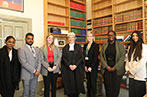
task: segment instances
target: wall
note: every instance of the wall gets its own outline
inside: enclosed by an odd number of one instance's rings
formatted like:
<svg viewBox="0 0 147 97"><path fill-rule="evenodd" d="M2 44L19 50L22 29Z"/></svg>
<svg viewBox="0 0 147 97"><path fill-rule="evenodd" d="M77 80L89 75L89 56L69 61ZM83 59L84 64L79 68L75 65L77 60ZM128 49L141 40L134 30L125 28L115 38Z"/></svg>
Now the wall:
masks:
<svg viewBox="0 0 147 97"><path fill-rule="evenodd" d="M14 16L26 18L31 18L32 20L32 33L33 33L35 37L34 40L35 40L34 42L34 46L39 46L39 47L43 44L44 38L44 34L43 30L44 32L43 21L43 0L24 0L24 12L20 12L11 10L3 9L0 8L0 13L2 14Z"/></svg>

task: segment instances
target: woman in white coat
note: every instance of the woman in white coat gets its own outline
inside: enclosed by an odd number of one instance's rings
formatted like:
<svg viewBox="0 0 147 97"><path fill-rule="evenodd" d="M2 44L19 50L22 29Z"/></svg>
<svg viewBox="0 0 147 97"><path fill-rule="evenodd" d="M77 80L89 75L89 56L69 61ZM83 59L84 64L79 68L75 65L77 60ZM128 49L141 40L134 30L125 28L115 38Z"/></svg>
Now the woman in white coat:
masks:
<svg viewBox="0 0 147 97"><path fill-rule="evenodd" d="M143 42L142 36L140 31L135 31L133 32L132 32L131 36L130 45L127 56L127 60L125 68L126 68L126 71L129 75L129 97L143 97L143 95L145 95L146 90L145 86L146 70L147 54L147 44L146 46Z"/></svg>

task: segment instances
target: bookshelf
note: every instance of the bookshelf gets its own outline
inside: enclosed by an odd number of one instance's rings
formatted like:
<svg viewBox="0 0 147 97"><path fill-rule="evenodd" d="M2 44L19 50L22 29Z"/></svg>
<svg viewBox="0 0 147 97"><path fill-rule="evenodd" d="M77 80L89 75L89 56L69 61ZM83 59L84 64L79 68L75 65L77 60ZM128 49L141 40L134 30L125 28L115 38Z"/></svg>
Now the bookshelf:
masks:
<svg viewBox="0 0 147 97"><path fill-rule="evenodd" d="M104 0L106 1L102 0L92 0L92 30L95 34L95 42L101 44L105 43L106 41L107 43L107 35L106 35L109 30L112 30L112 23L113 25L112 21L113 23L112 18L112 1L110 0Z"/></svg>
<svg viewBox="0 0 147 97"><path fill-rule="evenodd" d="M61 33L54 33L54 36L58 38L66 38L66 34L60 34L65 31L72 32L72 31L76 33L77 39L78 37L77 43L79 43L83 44L85 42L86 36L86 0L44 0L44 37L46 37L50 31L49 29L53 27L56 27L61 29Z"/></svg>
<svg viewBox="0 0 147 97"><path fill-rule="evenodd" d="M85 29L87 29L86 25L87 25L86 21L87 23L86 14L86 0L70 0L70 31L75 33L77 38L76 41L76 43L81 44L87 43L86 42L86 34L87 30Z"/></svg>
<svg viewBox="0 0 147 97"><path fill-rule="evenodd" d="M92 29L96 36L96 42L102 44L106 42L106 32L108 32L108 30L115 30L117 34L117 36L123 36L125 37L131 34L133 30L138 30L143 32L143 38L145 43L147 43L147 1L145 0L104 0L106 1L100 0L92 0ZM129 42L124 42L124 44L127 44Z"/></svg>
<svg viewBox="0 0 147 97"><path fill-rule="evenodd" d="M124 37L124 39L127 41L122 41L122 42L126 48L128 46L130 42L128 41L131 33L135 30L138 30L143 32L143 38L145 43L147 43L147 0L104 0L91 0L92 2L92 30L95 34L96 38L96 42L100 44L100 49L102 45L102 44L106 42L107 42L107 35L106 35L109 30L115 30L117 34L117 36ZM127 75L124 75L122 81L125 83L120 84L124 87L127 87L128 83L127 79ZM107 18L111 19L111 22L107 20L109 19ZM108 23L109 22L111 23Z"/></svg>

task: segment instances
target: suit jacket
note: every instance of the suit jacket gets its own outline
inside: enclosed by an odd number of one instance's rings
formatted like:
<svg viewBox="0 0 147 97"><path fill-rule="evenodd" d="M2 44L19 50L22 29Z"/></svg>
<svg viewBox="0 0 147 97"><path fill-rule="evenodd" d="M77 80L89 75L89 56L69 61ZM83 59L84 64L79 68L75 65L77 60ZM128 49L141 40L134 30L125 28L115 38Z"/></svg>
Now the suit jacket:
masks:
<svg viewBox="0 0 147 97"><path fill-rule="evenodd" d="M98 66L99 62L98 60L99 50L99 45L94 42L91 44L91 45L90 49L89 49L87 57L90 59L86 61L85 59L85 63L85 66L93 68L91 69L94 70L98 70ZM89 43L85 44L83 49L84 57L85 58L86 56L86 49L88 44Z"/></svg>
<svg viewBox="0 0 147 97"><path fill-rule="evenodd" d="M41 59L41 66L42 64L41 71L42 75L47 76L48 72L48 66L49 68L48 60L48 56L47 47L46 49L43 45L40 49ZM59 71L59 66L61 59L61 53L58 47L56 46L55 45L53 50L54 56L54 66L55 64L57 68L56 69L53 73L58 73Z"/></svg>
<svg viewBox="0 0 147 97"><path fill-rule="evenodd" d="M34 76L34 71L39 70L40 72L41 66L40 56L39 49L35 48L33 49L35 49L36 57L37 58L34 58L32 53L30 49L25 45L23 46L22 47L18 49L18 57L21 64L21 79L24 80L31 79L35 77L39 77L38 76Z"/></svg>
<svg viewBox="0 0 147 97"><path fill-rule="evenodd" d="M114 67L116 70L117 71L117 75L123 75L125 71L125 64L124 66L125 54L126 52L123 45L122 44L122 43L115 41L116 53L116 63L115 61L116 65ZM108 67L105 53L105 51L107 48L109 43L104 43L101 50L100 54L100 58L102 66L102 71L104 74L104 70L105 72L107 65Z"/></svg>

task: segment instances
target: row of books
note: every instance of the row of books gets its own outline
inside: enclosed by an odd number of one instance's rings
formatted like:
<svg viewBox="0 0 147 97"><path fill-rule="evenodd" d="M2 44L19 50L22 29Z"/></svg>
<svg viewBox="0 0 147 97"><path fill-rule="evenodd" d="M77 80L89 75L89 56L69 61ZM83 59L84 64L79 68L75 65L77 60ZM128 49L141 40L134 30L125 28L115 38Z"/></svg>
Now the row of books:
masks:
<svg viewBox="0 0 147 97"><path fill-rule="evenodd" d="M106 38L95 38L95 42L98 43L105 43L109 40Z"/></svg>
<svg viewBox="0 0 147 97"><path fill-rule="evenodd" d="M130 23L120 24L115 26L115 31L117 32L126 31L130 31L139 30L143 29L143 25L142 21L138 21L140 22L134 22Z"/></svg>
<svg viewBox="0 0 147 97"><path fill-rule="evenodd" d="M107 32L111 30L112 30L112 26L107 26L109 27L101 27L94 29L95 36L96 35L100 35L109 33Z"/></svg>
<svg viewBox="0 0 147 97"><path fill-rule="evenodd" d="M70 2L70 7L76 9L84 11L86 11L86 6L84 5L73 2Z"/></svg>
<svg viewBox="0 0 147 97"><path fill-rule="evenodd" d="M115 23L120 22L129 21L130 20L142 18L142 10L141 9L138 9L128 12L123 13L116 15L114 19L115 21Z"/></svg>
<svg viewBox="0 0 147 97"><path fill-rule="evenodd" d="M75 26L82 27L86 27L86 23L84 22L71 19L71 26Z"/></svg>
<svg viewBox="0 0 147 97"><path fill-rule="evenodd" d="M78 12L70 10L70 16L76 17L83 18L85 19L86 17L87 16L83 13Z"/></svg>
<svg viewBox="0 0 147 97"><path fill-rule="evenodd" d="M66 24L62 22L49 21L48 20L48 24L60 25L64 26Z"/></svg>
<svg viewBox="0 0 147 97"><path fill-rule="evenodd" d="M86 37L84 36L76 36L77 38L76 37L76 42L86 42Z"/></svg>
<svg viewBox="0 0 147 97"><path fill-rule="evenodd" d="M71 32L74 32L75 34L86 35L86 30L85 29L81 29L71 28Z"/></svg>
<svg viewBox="0 0 147 97"><path fill-rule="evenodd" d="M94 27L108 24L112 24L112 17L104 17L106 18L97 19L93 21L93 23Z"/></svg>

